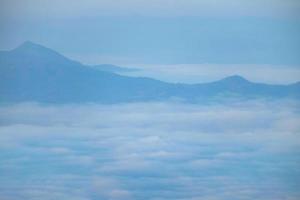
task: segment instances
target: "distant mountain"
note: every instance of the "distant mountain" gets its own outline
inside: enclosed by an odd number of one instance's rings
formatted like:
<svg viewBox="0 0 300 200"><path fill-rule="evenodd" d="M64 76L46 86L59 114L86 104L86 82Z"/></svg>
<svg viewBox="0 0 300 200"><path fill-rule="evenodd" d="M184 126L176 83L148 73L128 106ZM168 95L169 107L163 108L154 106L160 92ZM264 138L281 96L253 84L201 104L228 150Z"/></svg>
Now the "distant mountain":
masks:
<svg viewBox="0 0 300 200"><path fill-rule="evenodd" d="M137 71L140 69L132 68L122 67L114 65L108 64L100 64L102 65L97 65L91 66L92 68L108 72L117 73L123 73Z"/></svg>
<svg viewBox="0 0 300 200"><path fill-rule="evenodd" d="M233 76L214 82L202 84L172 84L149 78L139 77L132 77L122 76L105 70L101 70L91 67L85 66L78 62L71 60L52 50L37 44L30 42L26 42L14 50L0 52L0 102L9 102L35 101L49 103L72 103L89 102L112 103L144 101L158 101L172 99L179 99L189 102L209 102L215 100L221 100L227 98L251 99L256 98L290 98L299 99L300 95L300 83L288 85L271 85L251 82L239 76Z"/></svg>

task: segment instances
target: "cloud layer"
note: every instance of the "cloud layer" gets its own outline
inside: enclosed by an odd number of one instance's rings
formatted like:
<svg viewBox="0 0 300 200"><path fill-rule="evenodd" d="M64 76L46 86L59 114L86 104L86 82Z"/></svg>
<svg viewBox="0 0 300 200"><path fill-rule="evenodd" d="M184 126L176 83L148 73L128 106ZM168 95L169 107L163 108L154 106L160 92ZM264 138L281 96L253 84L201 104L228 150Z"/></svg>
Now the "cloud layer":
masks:
<svg viewBox="0 0 300 200"><path fill-rule="evenodd" d="M56 106L33 104L24 104L1 106L0 111L0 149L0 196L6 200L25 199L55 199L59 200L116 199L261 199L298 199L300 195L298 189L300 178L299 137L300 119L298 102L245 102L226 105L191 105L171 103L148 103L113 105L66 105Z"/></svg>

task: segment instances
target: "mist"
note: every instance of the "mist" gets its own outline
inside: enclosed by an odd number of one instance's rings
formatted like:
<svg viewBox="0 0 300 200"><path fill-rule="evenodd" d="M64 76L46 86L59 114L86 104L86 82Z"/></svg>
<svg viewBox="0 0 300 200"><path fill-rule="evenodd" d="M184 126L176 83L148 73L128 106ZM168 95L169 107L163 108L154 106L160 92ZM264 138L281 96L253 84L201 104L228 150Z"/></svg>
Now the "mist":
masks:
<svg viewBox="0 0 300 200"><path fill-rule="evenodd" d="M24 199L55 199L59 200L116 199L213 199L227 200L236 199L261 199L265 200L288 199L299 199L300 195L298 188L300 181L300 138L299 134L300 124L299 103L292 101L256 101L206 105L163 102L117 104L113 105L87 104L52 105L32 103L5 105L0 106L0 197L5 200Z"/></svg>

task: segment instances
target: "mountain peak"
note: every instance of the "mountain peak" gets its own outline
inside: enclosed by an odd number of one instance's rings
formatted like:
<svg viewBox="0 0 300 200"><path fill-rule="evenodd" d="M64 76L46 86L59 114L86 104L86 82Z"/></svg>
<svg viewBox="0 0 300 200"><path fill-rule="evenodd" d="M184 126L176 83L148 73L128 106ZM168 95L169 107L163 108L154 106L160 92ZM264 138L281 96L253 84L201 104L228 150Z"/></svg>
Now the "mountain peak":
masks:
<svg viewBox="0 0 300 200"><path fill-rule="evenodd" d="M33 57L37 59L43 60L47 60L52 62L57 61L64 61L69 60L62 55L55 51L49 48L33 42L29 41L26 41L19 46L11 51L11 53L21 56L24 58L28 58L32 59Z"/></svg>
<svg viewBox="0 0 300 200"><path fill-rule="evenodd" d="M223 79L222 80L222 81L231 82L250 82L248 80L243 77L239 75L231 75L233 76L229 76Z"/></svg>
<svg viewBox="0 0 300 200"><path fill-rule="evenodd" d="M45 50L50 51L50 49L48 49L48 48L33 42L29 41L26 41L23 43L15 49L13 50L16 51L38 51Z"/></svg>
<svg viewBox="0 0 300 200"><path fill-rule="evenodd" d="M33 42L28 40L28 41L23 42L20 46L41 46L38 44Z"/></svg>

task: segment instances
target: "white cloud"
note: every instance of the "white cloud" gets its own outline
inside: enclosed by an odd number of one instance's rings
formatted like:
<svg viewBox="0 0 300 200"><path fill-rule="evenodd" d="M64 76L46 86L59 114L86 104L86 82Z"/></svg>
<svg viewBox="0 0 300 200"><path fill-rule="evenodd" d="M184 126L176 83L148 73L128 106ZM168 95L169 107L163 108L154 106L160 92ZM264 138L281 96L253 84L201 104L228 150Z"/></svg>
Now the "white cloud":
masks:
<svg viewBox="0 0 300 200"><path fill-rule="evenodd" d="M265 199L299 198L300 194L296 188L299 171L299 146L300 116L298 110L298 102L279 101L271 102L253 101L219 105L184 104L167 102L108 105L91 104L81 105L44 105L28 103L0 107L0 158L1 166L0 195L12 199L24 198L30 199L150 199Z"/></svg>
<svg viewBox="0 0 300 200"><path fill-rule="evenodd" d="M92 191L95 195L98 198L102 199L102 198L106 199L115 200L119 199L122 200L131 199L131 197L130 192L129 192L125 190L121 189L120 183L115 179L104 177L98 177L94 179L93 183L93 187Z"/></svg>

